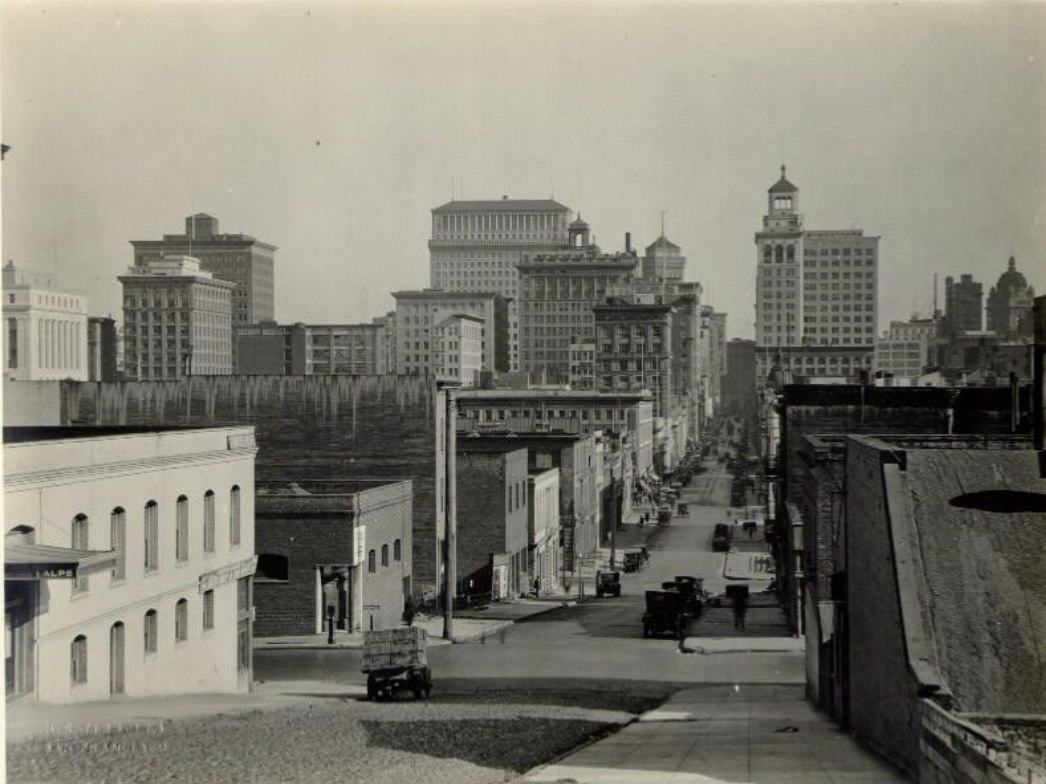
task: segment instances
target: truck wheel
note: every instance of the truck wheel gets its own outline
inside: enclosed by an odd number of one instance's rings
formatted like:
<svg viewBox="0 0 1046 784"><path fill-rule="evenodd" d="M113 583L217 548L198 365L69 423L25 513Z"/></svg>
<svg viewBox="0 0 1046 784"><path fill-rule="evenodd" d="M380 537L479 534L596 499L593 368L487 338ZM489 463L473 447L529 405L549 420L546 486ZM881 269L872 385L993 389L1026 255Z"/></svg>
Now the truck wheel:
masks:
<svg viewBox="0 0 1046 784"><path fill-rule="evenodd" d="M420 699L424 690L424 676L420 673L413 673L410 677L409 681L411 690L415 699Z"/></svg>
<svg viewBox="0 0 1046 784"><path fill-rule="evenodd" d="M373 701L377 701L378 697L378 692L374 676L369 674L368 673L367 682L367 699Z"/></svg>
<svg viewBox="0 0 1046 784"><path fill-rule="evenodd" d="M596 592L596 597L598 598L602 598L602 591L601 589L597 589Z"/></svg>

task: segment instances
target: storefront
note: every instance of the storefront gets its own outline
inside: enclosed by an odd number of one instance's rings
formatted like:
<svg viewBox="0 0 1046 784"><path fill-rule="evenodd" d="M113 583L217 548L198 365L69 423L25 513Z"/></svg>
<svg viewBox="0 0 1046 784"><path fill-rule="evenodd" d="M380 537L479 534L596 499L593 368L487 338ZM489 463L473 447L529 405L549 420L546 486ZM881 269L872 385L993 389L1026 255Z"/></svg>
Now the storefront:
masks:
<svg viewBox="0 0 1046 784"><path fill-rule="evenodd" d="M47 583L57 580L72 580L82 571L106 567L115 561L116 555L109 551L90 551L34 544L32 528L20 526L5 537L5 682L7 699L34 692L36 682L35 651L35 623L41 603L41 593L46 597Z"/></svg>

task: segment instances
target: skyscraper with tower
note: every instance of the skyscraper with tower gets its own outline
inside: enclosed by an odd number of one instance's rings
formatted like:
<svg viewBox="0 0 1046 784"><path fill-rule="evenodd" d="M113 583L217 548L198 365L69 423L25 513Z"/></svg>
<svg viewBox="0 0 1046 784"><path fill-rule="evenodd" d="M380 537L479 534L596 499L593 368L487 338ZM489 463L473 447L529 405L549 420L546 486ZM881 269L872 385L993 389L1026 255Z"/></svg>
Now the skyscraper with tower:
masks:
<svg viewBox="0 0 1046 784"><path fill-rule="evenodd" d="M799 189L787 179L784 165L779 180L768 189L768 206L761 230L754 235L757 248L756 331L757 383L765 386L771 369L776 368L787 377L853 377L871 369L877 325L877 302L878 236L865 236L862 230L805 230L799 207Z"/></svg>

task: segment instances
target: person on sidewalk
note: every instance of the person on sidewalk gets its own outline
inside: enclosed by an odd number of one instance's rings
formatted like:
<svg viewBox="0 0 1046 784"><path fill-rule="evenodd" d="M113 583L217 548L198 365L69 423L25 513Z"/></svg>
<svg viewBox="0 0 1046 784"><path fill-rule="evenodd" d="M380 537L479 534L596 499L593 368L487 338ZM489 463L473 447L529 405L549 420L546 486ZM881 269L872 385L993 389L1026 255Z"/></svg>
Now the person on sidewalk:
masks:
<svg viewBox="0 0 1046 784"><path fill-rule="evenodd" d="M412 596L408 594L404 602L403 619L408 627L412 626L416 613L416 608Z"/></svg>
<svg viewBox="0 0 1046 784"><path fill-rule="evenodd" d="M745 630L745 618L747 607L747 593L737 592L733 599L733 607L735 622L735 630Z"/></svg>

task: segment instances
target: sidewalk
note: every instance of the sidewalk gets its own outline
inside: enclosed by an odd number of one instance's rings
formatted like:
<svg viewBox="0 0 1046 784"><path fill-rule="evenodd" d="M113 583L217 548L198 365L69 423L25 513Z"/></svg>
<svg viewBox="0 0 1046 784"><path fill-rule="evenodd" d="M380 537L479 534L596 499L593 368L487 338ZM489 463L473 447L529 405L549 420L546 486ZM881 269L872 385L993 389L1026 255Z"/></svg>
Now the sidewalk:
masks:
<svg viewBox="0 0 1046 784"><path fill-rule="evenodd" d="M441 616L417 616L413 625L425 629L428 634L428 645L435 646L474 641L497 633L511 624L511 619L505 619L498 616L467 617L455 612L454 619L454 633L453 640L443 639L443 620ZM254 638L253 650L279 650L283 649L298 650L359 649L363 648L363 632L350 633L336 630L333 644L327 644L328 637L326 633L321 634Z"/></svg>
<svg viewBox="0 0 1046 784"><path fill-rule="evenodd" d="M908 780L862 747L804 701L803 686L736 685L703 687L681 691L664 704L617 733L570 754L556 762L529 772L520 781L532 784L551 784L568 781L577 784L711 784L715 782L744 782L748 784L893 784Z"/></svg>

